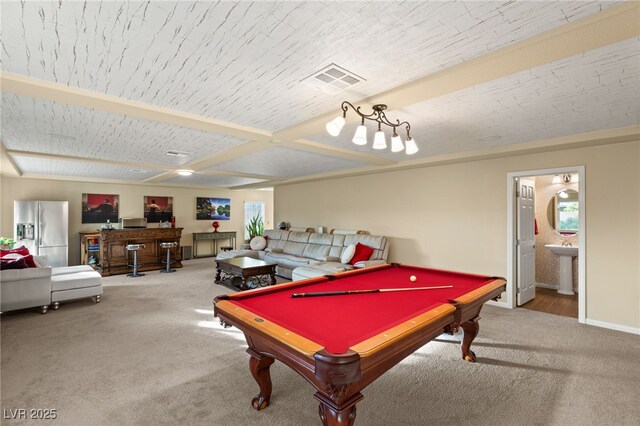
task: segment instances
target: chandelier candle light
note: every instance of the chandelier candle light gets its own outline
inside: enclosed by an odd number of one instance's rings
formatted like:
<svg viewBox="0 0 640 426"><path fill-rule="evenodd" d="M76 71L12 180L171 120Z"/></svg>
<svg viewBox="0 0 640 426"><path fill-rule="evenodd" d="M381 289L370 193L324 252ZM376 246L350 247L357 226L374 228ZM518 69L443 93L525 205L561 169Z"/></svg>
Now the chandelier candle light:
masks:
<svg viewBox="0 0 640 426"><path fill-rule="evenodd" d="M419 151L414 139L410 135L410 125L407 121L401 122L397 119L395 123L389 121L383 111L387 109L387 105L381 104L377 104L372 107L373 111L371 114L365 114L360 111L361 107L355 107L347 101L344 101L341 106L343 112L342 116L338 116L326 125L327 132L332 136L338 136L345 123L346 114L349 108L353 109L362 119L361 123L356 129L352 142L357 145L367 145L367 129L364 124L367 119L378 123L378 128L374 135L374 139L372 148L378 150L387 148L386 138L384 133L381 129L382 124L393 128L393 133L391 139L391 151L396 153L406 149L406 155L412 155ZM396 127L405 126L407 137L404 144L396 131Z"/></svg>

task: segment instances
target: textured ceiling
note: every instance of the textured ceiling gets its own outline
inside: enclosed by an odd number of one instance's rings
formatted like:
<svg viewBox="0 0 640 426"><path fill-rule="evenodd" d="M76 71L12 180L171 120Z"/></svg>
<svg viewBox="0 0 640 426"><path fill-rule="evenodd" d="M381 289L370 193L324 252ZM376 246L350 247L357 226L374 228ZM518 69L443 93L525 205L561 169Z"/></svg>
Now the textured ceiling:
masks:
<svg viewBox="0 0 640 426"><path fill-rule="evenodd" d="M404 161L636 125L640 119L640 42L637 35L577 54L561 56L535 67L433 96L389 107L388 117L409 120L420 151L414 157L357 147L350 142L354 126L349 124L338 138L332 138L316 126L309 134L298 130L296 138L266 142L269 136L339 111L340 101L380 97L421 79L441 75L542 34L589 20L623 5L616 1L514 1L299 2L233 1L223 2L86 2L2 2L2 72L26 78L32 89L24 92L2 90L1 136L4 147L23 176L56 176L211 187L256 186L382 166L402 165ZM333 62L364 79L343 92L333 95L301 81ZM186 115L219 127L208 128L172 118ZM198 173L188 179L175 176L175 168L192 168ZM53 100L38 85L51 84L62 94ZM127 109L131 101L143 105L144 115ZM90 98L106 99L106 105L85 102ZM92 168L85 165L90 159L100 160ZM179 156L165 155L172 150L185 153ZM173 116L169 121L158 110ZM246 132L239 138L236 128ZM129 171L143 168L147 173Z"/></svg>

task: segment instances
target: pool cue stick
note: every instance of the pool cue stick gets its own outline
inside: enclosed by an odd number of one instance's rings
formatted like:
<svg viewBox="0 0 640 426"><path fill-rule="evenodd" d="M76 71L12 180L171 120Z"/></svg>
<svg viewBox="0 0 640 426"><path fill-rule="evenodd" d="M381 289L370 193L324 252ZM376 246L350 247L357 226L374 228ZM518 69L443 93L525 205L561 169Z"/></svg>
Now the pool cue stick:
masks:
<svg viewBox="0 0 640 426"><path fill-rule="evenodd" d="M448 285L444 286L418 287L400 288L378 289L357 290L335 291L321 292L299 293L294 293L290 296L293 298L310 297L323 296L346 295L359 294L374 293L393 292L437 289L452 288L454 285Z"/></svg>

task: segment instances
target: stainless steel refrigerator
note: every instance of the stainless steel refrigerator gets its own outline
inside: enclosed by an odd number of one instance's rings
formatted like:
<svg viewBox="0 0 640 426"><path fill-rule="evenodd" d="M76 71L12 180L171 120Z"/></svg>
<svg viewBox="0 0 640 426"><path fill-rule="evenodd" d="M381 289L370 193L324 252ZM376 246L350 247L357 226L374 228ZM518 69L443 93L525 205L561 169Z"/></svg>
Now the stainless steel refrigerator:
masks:
<svg viewBox="0 0 640 426"><path fill-rule="evenodd" d="M64 201L14 201L14 239L17 246L23 245L28 248L31 254L46 255L46 263L53 267L68 266L68 202Z"/></svg>

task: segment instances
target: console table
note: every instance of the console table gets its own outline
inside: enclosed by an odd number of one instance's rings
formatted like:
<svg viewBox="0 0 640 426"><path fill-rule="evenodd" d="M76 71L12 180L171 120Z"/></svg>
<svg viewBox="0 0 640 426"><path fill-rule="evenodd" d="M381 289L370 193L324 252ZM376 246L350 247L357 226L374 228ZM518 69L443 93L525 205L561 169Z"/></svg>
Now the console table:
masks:
<svg viewBox="0 0 640 426"><path fill-rule="evenodd" d="M231 231L229 232L213 232L193 233L193 258L204 257L212 257L217 255L218 241L221 240L228 240L235 250L236 242L236 231ZM198 255L198 241L202 241L204 240L211 241L212 250L212 254L204 255Z"/></svg>

